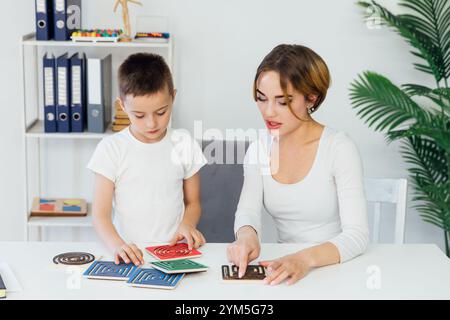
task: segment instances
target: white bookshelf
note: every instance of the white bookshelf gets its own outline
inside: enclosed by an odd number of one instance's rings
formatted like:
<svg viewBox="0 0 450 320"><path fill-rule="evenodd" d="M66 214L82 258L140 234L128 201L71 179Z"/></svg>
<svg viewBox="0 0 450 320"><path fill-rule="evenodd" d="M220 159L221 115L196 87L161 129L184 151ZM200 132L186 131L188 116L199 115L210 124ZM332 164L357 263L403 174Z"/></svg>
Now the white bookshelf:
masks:
<svg viewBox="0 0 450 320"><path fill-rule="evenodd" d="M87 47L100 48L109 48L113 49L122 48L133 48L142 49L149 48L147 49L163 48L168 50L168 61L171 62L172 60L172 50L173 46L172 41L172 37L168 39L168 42L162 43L157 43L140 41L130 42L85 42L63 41L56 41L52 40L48 41L38 41L35 37L35 33L30 33L22 38L22 46L43 47L63 47L68 48L72 47L79 48ZM172 66L171 64L168 65Z"/></svg>
<svg viewBox="0 0 450 320"><path fill-rule="evenodd" d="M24 216L24 228L25 240L29 241L30 228L37 228L38 237L41 241L43 228L68 227L92 227L92 216L91 205L88 203L88 215L84 217L31 217L30 213L33 197L66 197L64 196L42 194L42 180L43 154L46 150L43 141L51 139L84 140L99 140L113 133L111 123L104 133L94 133L85 131L81 133L46 133L44 129L43 110L43 100L39 89L42 85L39 69L42 65L42 50L53 49L82 51L86 50L105 49L114 56L117 50L126 50L130 53L141 51L153 52L157 50L164 50L169 67L173 70L173 41L171 37L167 43L129 42L101 42L43 41L36 41L34 32L21 37L20 45L22 85L23 104L22 121L24 144L24 173L26 190L24 200L26 204L26 210ZM29 172L29 161L36 161L37 172ZM35 146L36 154L35 158L30 158L30 144ZM76 194L70 197L78 198ZM70 148L70 144L67 144L66 148ZM82 166L78 170L85 170ZM34 187L37 192L31 191ZM30 179L33 174L35 179Z"/></svg>
<svg viewBox="0 0 450 320"><path fill-rule="evenodd" d="M109 124L107 130L103 133L94 133L85 131L81 133L57 133L59 132L48 134L50 133L45 133L44 128L44 120L37 120L29 126L28 126L25 132L25 136L28 138L54 139L100 139L113 133L112 128L112 124Z"/></svg>
<svg viewBox="0 0 450 320"><path fill-rule="evenodd" d="M36 40L34 34L34 33L24 36L27 37L23 42L24 45L35 46L46 46L44 47L52 46L67 47L71 46L80 47L109 47L114 48L121 47L154 48L158 47L163 48L167 48L171 47L172 40L170 39L166 42L161 43L140 41L128 42L85 42L81 41L77 42L73 41L53 41L55 40L44 41Z"/></svg>

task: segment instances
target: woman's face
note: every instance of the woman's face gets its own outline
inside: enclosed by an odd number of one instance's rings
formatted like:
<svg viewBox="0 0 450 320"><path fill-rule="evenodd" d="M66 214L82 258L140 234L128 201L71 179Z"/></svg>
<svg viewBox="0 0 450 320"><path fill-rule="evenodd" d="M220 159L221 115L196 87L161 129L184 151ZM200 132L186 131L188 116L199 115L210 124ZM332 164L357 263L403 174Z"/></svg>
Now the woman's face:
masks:
<svg viewBox="0 0 450 320"><path fill-rule="evenodd" d="M274 71L268 71L260 74L257 83L257 104L265 122L266 126L271 134L282 136L291 133L300 127L303 122L297 118L306 119L310 118L306 108L312 103L305 100L305 96L294 89L290 83L288 84L287 93L292 110L295 114L292 113L288 105L280 85L280 78L278 72Z"/></svg>

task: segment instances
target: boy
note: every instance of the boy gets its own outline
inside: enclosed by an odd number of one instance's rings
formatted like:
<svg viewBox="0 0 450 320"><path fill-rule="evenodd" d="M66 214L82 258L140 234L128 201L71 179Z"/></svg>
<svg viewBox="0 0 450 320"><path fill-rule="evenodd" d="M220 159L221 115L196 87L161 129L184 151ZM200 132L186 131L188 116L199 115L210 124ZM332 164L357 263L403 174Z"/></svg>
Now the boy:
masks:
<svg viewBox="0 0 450 320"><path fill-rule="evenodd" d="M197 248L205 243L204 236L195 228L201 215L199 170L206 162L201 149L196 141L188 134L168 128L171 113L176 92L169 68L161 56L145 53L137 53L128 57L119 68L118 78L121 108L128 114L131 124L128 128L105 138L99 143L87 167L95 173L95 182L93 206L93 225L99 236L113 253L117 264L122 261L139 265L144 263L142 251L133 243L137 242L168 242L172 245L183 239L187 241L189 248ZM115 215L113 225L112 218L112 206L113 198Z"/></svg>

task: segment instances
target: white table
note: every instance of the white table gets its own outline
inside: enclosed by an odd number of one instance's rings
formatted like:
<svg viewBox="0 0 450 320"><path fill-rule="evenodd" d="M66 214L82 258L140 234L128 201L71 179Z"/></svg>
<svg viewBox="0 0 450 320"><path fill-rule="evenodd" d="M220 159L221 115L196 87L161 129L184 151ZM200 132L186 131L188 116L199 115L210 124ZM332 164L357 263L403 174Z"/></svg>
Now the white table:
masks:
<svg viewBox="0 0 450 320"><path fill-rule="evenodd" d="M450 299L450 261L438 247L430 244L384 245L371 246L366 253L344 264L329 266L313 270L308 276L293 286L283 284L276 286L268 286L260 284L225 284L221 282L220 265L227 264L226 253L226 244L207 244L201 248L203 256L196 260L211 267L207 272L187 275L175 290L163 290L128 287L125 282L82 279L77 275L82 271L76 268L56 268L52 263L52 258L59 253L74 251L82 251L98 254L103 254L105 259L110 257L101 243L51 242L0 242L0 260L9 264L22 286L24 291L9 294L7 299L186 299L190 300L205 299L346 299ZM299 244L263 244L261 259L273 258L293 252L307 246ZM151 257L146 253L145 260L152 261Z"/></svg>

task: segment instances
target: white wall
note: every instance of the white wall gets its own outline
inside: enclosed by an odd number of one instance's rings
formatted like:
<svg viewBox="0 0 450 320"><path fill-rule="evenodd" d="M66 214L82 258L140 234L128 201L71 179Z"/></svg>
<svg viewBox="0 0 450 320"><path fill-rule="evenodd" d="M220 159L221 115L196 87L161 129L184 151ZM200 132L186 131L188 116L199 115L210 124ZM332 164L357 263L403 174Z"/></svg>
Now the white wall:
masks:
<svg viewBox="0 0 450 320"><path fill-rule="evenodd" d="M0 240L18 240L23 238L23 223L22 214L26 208L23 199L24 182L23 170L24 165L23 158L23 141L21 127L21 100L19 83L19 36L30 31L34 26L34 8L31 1L15 1L2 3L3 13L3 23L8 32L4 33L1 43L0 58L0 108L3 120L0 126L0 201L1 205L0 214Z"/></svg>
<svg viewBox="0 0 450 320"><path fill-rule="evenodd" d="M290 0L269 1L265 0L143 0L144 8L131 5L131 14L170 16L172 33L175 38L175 69L176 85L179 91L173 125L193 130L194 120L203 120L203 128L262 128L263 124L250 95L255 69L265 54L278 43L300 43L311 47L325 59L331 71L332 83L327 99L315 116L319 122L347 132L358 145L363 159L366 177L407 177L406 167L399 154L397 144L386 146L383 134L375 133L356 117L348 98L349 83L362 71L369 69L386 75L396 83L432 83L430 78L412 69L413 57L408 53L409 47L394 32L368 28L362 20L361 11L352 0L341 1L323 0L310 1ZM0 165L0 196L3 204L0 211L0 240L22 239L23 233L23 152L20 112L18 41L19 36L34 29L34 12L33 1L4 2L4 25L12 26L4 36L0 53L1 72L0 85L2 114L5 120L0 127L2 153ZM73 142L61 141L48 141L48 161L54 169L48 174L48 193L65 191L68 196L75 193L90 199L92 178L86 171L82 174L74 173L73 168L83 168L95 146L95 142L73 143L76 151L68 154L63 145ZM120 27L121 17L112 13L113 0L83 0L83 27ZM442 231L422 221L415 210L408 209L406 241L411 242L433 242L443 248ZM385 229L390 229L393 219L384 220ZM69 164L63 167L62 161L54 161L66 157ZM387 231L381 238L388 241L392 238ZM392 7L393 1L379 1ZM82 233L77 239L93 236ZM66 174L61 183L61 173L65 170ZM58 240L61 234L50 236Z"/></svg>

